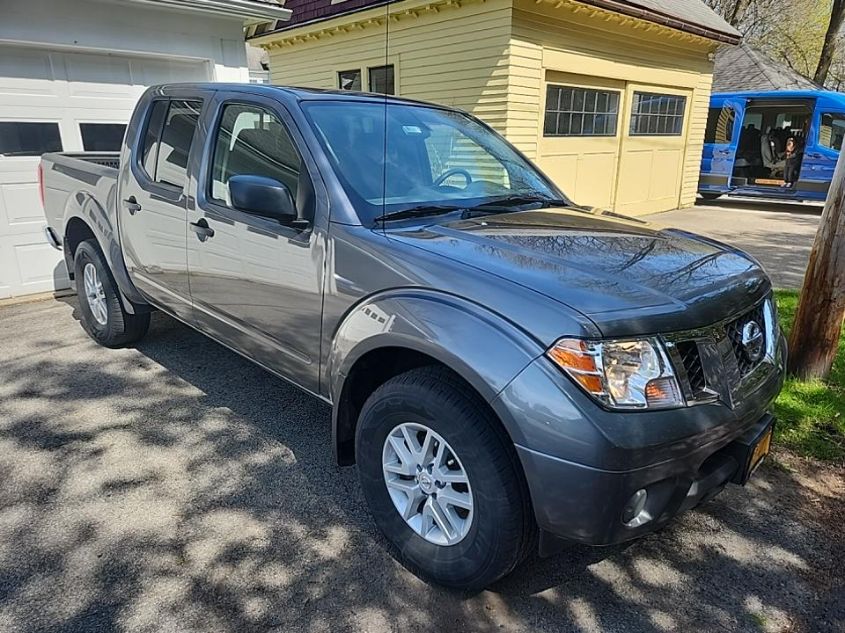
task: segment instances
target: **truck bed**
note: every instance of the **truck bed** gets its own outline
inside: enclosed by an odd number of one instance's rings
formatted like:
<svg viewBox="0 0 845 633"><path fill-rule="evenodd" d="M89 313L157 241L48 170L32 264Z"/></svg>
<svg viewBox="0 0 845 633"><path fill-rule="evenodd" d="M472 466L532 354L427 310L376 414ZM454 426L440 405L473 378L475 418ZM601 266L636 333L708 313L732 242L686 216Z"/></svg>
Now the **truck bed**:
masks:
<svg viewBox="0 0 845 633"><path fill-rule="evenodd" d="M72 152L62 153L57 152L44 154L41 160L41 174L44 198L44 207L47 224L61 240L65 233L64 220L66 206L71 195L81 195L91 199L105 209L111 218L114 205L120 160L120 152Z"/></svg>

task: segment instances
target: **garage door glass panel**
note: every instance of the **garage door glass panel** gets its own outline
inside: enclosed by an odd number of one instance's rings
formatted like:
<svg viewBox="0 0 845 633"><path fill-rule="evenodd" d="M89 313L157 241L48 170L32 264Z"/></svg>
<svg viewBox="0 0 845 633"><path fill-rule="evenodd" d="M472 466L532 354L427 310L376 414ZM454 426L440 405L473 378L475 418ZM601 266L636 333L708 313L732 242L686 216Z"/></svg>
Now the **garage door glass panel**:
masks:
<svg viewBox="0 0 845 633"><path fill-rule="evenodd" d="M673 136L680 136L682 132L686 100L684 96L639 92L634 92L633 99L630 132L632 136L654 135Z"/></svg>
<svg viewBox="0 0 845 633"><path fill-rule="evenodd" d="M81 123L79 126L83 144L84 151L120 151L125 133L126 128L126 124L104 123Z"/></svg>
<svg viewBox="0 0 845 633"><path fill-rule="evenodd" d="M156 162L155 181L161 183L180 187L184 187L187 174L187 163L193 137L195 133L201 110L201 103L196 101L172 100L170 105L163 130Z"/></svg>
<svg viewBox="0 0 845 633"><path fill-rule="evenodd" d="M544 136L616 136L617 127L619 92L555 85L549 85L547 89L544 128Z"/></svg>
<svg viewBox="0 0 845 633"><path fill-rule="evenodd" d="M63 151L58 122L0 122L0 156L39 156L46 152Z"/></svg>

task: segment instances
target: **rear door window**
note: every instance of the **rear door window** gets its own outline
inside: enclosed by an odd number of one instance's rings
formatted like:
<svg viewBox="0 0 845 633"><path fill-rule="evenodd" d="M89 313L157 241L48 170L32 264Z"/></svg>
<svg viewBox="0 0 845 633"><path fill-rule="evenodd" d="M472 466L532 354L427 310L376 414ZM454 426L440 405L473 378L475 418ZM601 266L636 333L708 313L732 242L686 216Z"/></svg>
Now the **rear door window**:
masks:
<svg viewBox="0 0 845 633"><path fill-rule="evenodd" d="M154 180L159 141L161 134L163 125L169 104L168 100L153 101L148 118L140 160L144 170L150 179Z"/></svg>
<svg viewBox="0 0 845 633"><path fill-rule="evenodd" d="M201 112L201 103L197 101L177 100L171 100L163 128L156 161L154 180L159 183L180 187L185 185L187 173L187 164L191 146Z"/></svg>

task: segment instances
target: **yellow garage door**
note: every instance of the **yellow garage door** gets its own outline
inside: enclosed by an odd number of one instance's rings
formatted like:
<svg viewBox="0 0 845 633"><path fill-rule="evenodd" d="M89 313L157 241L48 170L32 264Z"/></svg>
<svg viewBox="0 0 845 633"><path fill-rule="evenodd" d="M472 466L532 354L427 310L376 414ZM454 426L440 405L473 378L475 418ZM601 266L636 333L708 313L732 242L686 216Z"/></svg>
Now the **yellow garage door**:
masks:
<svg viewBox="0 0 845 633"><path fill-rule="evenodd" d="M608 208L614 205L614 194L620 151L621 110L625 101L625 82L547 71L546 76L544 117L539 137L538 164L550 178L562 188L567 195L579 204Z"/></svg>
<svg viewBox="0 0 845 633"><path fill-rule="evenodd" d="M634 215L672 209L678 207L679 201L687 132L687 124L691 95L689 91L640 84L628 83L626 90L625 115L618 171L618 181L614 207L617 212Z"/></svg>
<svg viewBox="0 0 845 633"><path fill-rule="evenodd" d="M691 91L552 71L546 71L545 98L539 141L537 163L578 204L613 209L617 212L636 215L675 208L679 205Z"/></svg>

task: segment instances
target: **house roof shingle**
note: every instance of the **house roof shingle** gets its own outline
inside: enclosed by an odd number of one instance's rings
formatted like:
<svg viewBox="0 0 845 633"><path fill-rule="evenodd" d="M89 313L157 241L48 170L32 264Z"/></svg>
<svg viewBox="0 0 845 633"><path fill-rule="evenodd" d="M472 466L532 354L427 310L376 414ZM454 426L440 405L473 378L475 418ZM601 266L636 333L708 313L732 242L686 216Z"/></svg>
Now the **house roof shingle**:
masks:
<svg viewBox="0 0 845 633"><path fill-rule="evenodd" d="M728 43L738 43L741 37L740 33L700 0L578 0L585 4L679 29ZM253 37L263 36L275 31L287 30L311 23L377 6L402 1L400 0L346 0L340 2L329 0L286 0L284 7L293 11L290 21L280 21L270 28L263 28L256 32Z"/></svg>
<svg viewBox="0 0 845 633"><path fill-rule="evenodd" d="M719 92L787 90L819 90L820 86L783 64L779 63L747 44L743 43L738 46L721 46L716 55L712 92Z"/></svg>

